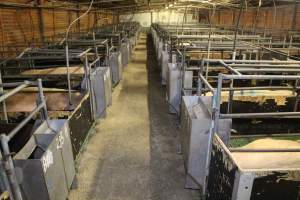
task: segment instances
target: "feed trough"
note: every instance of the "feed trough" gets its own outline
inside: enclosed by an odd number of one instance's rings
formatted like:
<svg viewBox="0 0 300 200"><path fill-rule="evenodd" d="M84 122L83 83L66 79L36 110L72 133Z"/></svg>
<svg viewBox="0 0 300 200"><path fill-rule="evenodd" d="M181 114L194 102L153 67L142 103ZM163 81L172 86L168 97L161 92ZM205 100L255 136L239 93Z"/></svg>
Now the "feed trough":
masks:
<svg viewBox="0 0 300 200"><path fill-rule="evenodd" d="M213 122L210 130L210 140L208 141L210 154L208 159L211 163L207 167L208 178L207 176L206 198L210 200L215 199L252 199L273 199L277 200L286 199L299 200L300 174L300 147L298 131L299 127L296 122L299 118L300 113L294 108L297 104L296 97L292 99L282 92L280 92L285 98L283 106L271 107L264 107L267 111L258 110L258 112L246 112L242 110L236 111L233 104L233 112L224 114L224 110L221 105L222 99L222 84L223 80L232 79L236 80L245 79L284 80L295 81L300 79L300 77L295 75L260 75L259 77L252 75L224 75L220 74L218 78L219 85L217 90L214 94L213 99L215 103L211 108L216 110L212 118ZM241 135L238 137L231 133L230 141L226 144L216 133L220 131L218 121L222 119L226 119L239 120L243 119L253 121L248 125L255 126L254 120L259 124L265 124L265 126L259 125L258 133L254 133L250 131L245 133L236 126L235 129ZM295 122L288 125L286 130L282 129L276 130L276 123L273 128L274 132L270 132L262 133L262 129L269 131L272 130L271 118L276 122L285 124L289 121ZM292 101L294 106L287 102ZM281 102L277 100L277 106ZM293 111L290 111L291 106Z"/></svg>
<svg viewBox="0 0 300 200"><path fill-rule="evenodd" d="M2 84L3 87L17 86L17 87L5 93L1 98L1 102L6 101L17 94L26 87L38 84L38 94L36 100L36 104L19 123L12 121L5 112L6 119L0 122L0 126L3 133L0 138L1 142L2 163L4 168L1 174L1 191L7 191L12 199L34 199L37 197L44 200L57 199L65 200L67 197L75 176L75 172L74 159L71 145L69 124L68 120L49 119L41 83L39 79L37 83L31 82Z"/></svg>

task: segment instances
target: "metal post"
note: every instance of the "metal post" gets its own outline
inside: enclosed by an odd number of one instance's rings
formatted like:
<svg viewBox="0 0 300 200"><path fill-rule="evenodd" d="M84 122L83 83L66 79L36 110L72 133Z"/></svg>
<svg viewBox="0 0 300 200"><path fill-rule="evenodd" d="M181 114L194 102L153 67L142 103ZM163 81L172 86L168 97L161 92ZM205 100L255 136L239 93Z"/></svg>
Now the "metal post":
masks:
<svg viewBox="0 0 300 200"><path fill-rule="evenodd" d="M68 40L66 37L66 48L65 46L66 53L66 57L67 73L67 77L68 89L69 101L69 105L73 105L72 100L71 84L70 68L69 59L69 49L68 44Z"/></svg>
<svg viewBox="0 0 300 200"><path fill-rule="evenodd" d="M212 117L211 123L208 140L208 145L206 161L206 177L208 177L209 173L210 162L211 158L211 153L212 145L214 137L215 134L218 133L219 118L220 112L220 103L221 97L222 85L223 79L222 74L219 74L218 77L218 83L217 90L214 90L213 94ZM208 179L207 181L206 179L206 184L204 187L204 195L206 192L206 187Z"/></svg>
<svg viewBox="0 0 300 200"><path fill-rule="evenodd" d="M96 115L95 110L94 98L92 84L91 79L92 69L91 71L91 66L88 61L88 57L86 53L85 58L85 63L86 71L87 75L86 73L87 83L87 88L90 95L91 108L90 106L92 118L95 119ZM98 58L97 60L99 60Z"/></svg>
<svg viewBox="0 0 300 200"><path fill-rule="evenodd" d="M288 52L287 54L289 57L290 53L290 50L292 47L293 36L291 34L288 48Z"/></svg>
<svg viewBox="0 0 300 200"><path fill-rule="evenodd" d="M41 109L41 116L42 120L44 120L48 121L47 108L45 98L43 92L42 80L40 79L36 80L38 81L38 85L39 95L38 100L39 98L39 104L44 104L43 109Z"/></svg>
<svg viewBox="0 0 300 200"><path fill-rule="evenodd" d="M198 86L197 95L200 96L202 95L202 81L200 76L202 75L204 67L204 61L202 58L200 68L198 76Z"/></svg>
<svg viewBox="0 0 300 200"><path fill-rule="evenodd" d="M232 111L232 106L234 93L234 89L233 91L232 89L234 85L234 81L232 78L230 84L230 89L228 98L227 113L231 113Z"/></svg>
<svg viewBox="0 0 300 200"><path fill-rule="evenodd" d="M8 141L9 143L9 138L5 134L1 134L0 139L2 150L2 154L3 164L9 183L11 191L13 196L13 200L23 200L20 188L16 175L13 162L9 148Z"/></svg>
<svg viewBox="0 0 300 200"><path fill-rule="evenodd" d="M297 93L294 106L294 112L297 112L298 108L299 98L300 94L298 89L297 91L297 88L299 84L299 80L296 80L295 83L295 87L294 85L295 89L296 93ZM299 75L298 73L297 75Z"/></svg>
<svg viewBox="0 0 300 200"><path fill-rule="evenodd" d="M13 197L11 189L9 183L9 181L4 169L3 161L1 159L0 164L0 187L1 191L6 192L7 192L8 197L11 197L12 200L14 200Z"/></svg>
<svg viewBox="0 0 300 200"><path fill-rule="evenodd" d="M218 133L218 128L219 130L218 124L219 126L220 110L220 106L222 90L223 77L222 74L219 74L218 77L218 83L217 87L216 96L214 99L215 103L214 102L215 106L215 112L214 110L215 114L214 119L215 120L214 133Z"/></svg>
<svg viewBox="0 0 300 200"><path fill-rule="evenodd" d="M91 2L87 11L77 18L72 22L70 24L67 29L66 34L65 41L66 39L66 46L65 48L66 52L66 56L67 72L68 85L69 101L69 105L72 105L72 99L71 86L70 75L69 66L70 68L69 63L69 53L68 40L69 32L73 24L75 23L87 14L88 14L92 7L94 2L94 0L91 0Z"/></svg>
<svg viewBox="0 0 300 200"><path fill-rule="evenodd" d="M8 118L6 106L5 99L2 103L3 115L5 121L8 122ZM2 87L0 87L0 94L2 95L4 92L4 88ZM0 72L0 84L2 84L2 78L1 69Z"/></svg>
<svg viewBox="0 0 300 200"><path fill-rule="evenodd" d="M243 4L244 3L240 2L240 6L239 15L237 20L235 32L234 36L233 51L233 59L235 59L236 55L236 43L238 31L240 20L243 8Z"/></svg>
<svg viewBox="0 0 300 200"><path fill-rule="evenodd" d="M106 47L106 55L105 60L106 66L109 66L109 58L110 54L108 42L107 41L105 45Z"/></svg>
<svg viewBox="0 0 300 200"><path fill-rule="evenodd" d="M95 32L93 30L92 36L93 34L93 39L95 52L96 54L96 58L99 58L98 49L96 42Z"/></svg>
<svg viewBox="0 0 300 200"><path fill-rule="evenodd" d="M208 42L207 57L208 60L210 57L211 42L211 33L212 35L211 30L211 25L210 23L210 28ZM207 62L206 68L206 72L205 76L207 79L208 75L209 67L209 62Z"/></svg>
<svg viewBox="0 0 300 200"><path fill-rule="evenodd" d="M181 60L182 65L180 70L181 76L181 82L182 80L181 85L181 89L185 89L185 75L186 67L185 60L186 52L186 48L184 48L184 51L182 57L182 62Z"/></svg>

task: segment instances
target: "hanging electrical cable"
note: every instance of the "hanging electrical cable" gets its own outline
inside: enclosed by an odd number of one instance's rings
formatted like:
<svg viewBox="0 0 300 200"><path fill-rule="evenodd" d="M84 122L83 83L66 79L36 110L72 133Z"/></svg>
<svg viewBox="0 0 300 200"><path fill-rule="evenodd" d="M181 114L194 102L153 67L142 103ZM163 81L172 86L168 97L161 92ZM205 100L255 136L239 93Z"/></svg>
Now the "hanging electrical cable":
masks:
<svg viewBox="0 0 300 200"><path fill-rule="evenodd" d="M257 22L259 14L260 8L262 4L262 0L259 0L256 12L255 19L253 24L252 33L254 36L256 34Z"/></svg>
<svg viewBox="0 0 300 200"><path fill-rule="evenodd" d="M232 59L235 60L236 56L236 48L237 36L239 28L240 20L242 13L244 5L244 3L243 3L244 1L241 1L240 4L239 14L237 20L235 30L234 36L233 47L233 52Z"/></svg>
<svg viewBox="0 0 300 200"><path fill-rule="evenodd" d="M185 11L183 15L182 24L182 36L183 34L183 30L184 24L186 21L186 19L188 7L187 5L185 8Z"/></svg>
<svg viewBox="0 0 300 200"><path fill-rule="evenodd" d="M182 23L182 36L184 33L183 34L184 23L188 22L187 21L188 11L190 6L187 6L185 11L184 16Z"/></svg>
<svg viewBox="0 0 300 200"><path fill-rule="evenodd" d="M70 30L73 25L74 24L79 20L89 13L93 5L94 0L91 0L89 7L86 12L85 12L80 16L70 23L69 27L68 27L66 32L66 36L64 40L66 45L65 47L66 55L67 74L68 87L69 101L69 105L72 105L72 99L71 86L70 73L69 54L68 39Z"/></svg>
<svg viewBox="0 0 300 200"><path fill-rule="evenodd" d="M170 23L171 16L173 11L170 9L169 12L168 18L167 29L169 27Z"/></svg>
<svg viewBox="0 0 300 200"><path fill-rule="evenodd" d="M277 24L276 23L277 12L277 8L276 5L275 0L273 0L274 10L274 14L273 18L274 16L273 21L273 25Z"/></svg>
<svg viewBox="0 0 300 200"><path fill-rule="evenodd" d="M176 34L178 34L178 27L180 19L180 15L178 14L177 15L176 29Z"/></svg>
<svg viewBox="0 0 300 200"><path fill-rule="evenodd" d="M211 58L210 57L211 42L212 28L213 24L212 23L212 18L214 17L216 8L215 4L213 4L212 14L210 14L210 9L208 13L209 30L208 44L207 55L207 59ZM206 72L205 76L207 80L208 77L209 65L209 62L207 62L206 67Z"/></svg>

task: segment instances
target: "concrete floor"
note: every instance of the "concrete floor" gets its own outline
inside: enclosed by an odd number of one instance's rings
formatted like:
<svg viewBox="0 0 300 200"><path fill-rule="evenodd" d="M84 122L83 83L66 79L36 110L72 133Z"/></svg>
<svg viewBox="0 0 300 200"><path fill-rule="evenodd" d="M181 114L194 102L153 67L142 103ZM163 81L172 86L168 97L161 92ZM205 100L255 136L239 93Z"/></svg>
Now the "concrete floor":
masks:
<svg viewBox="0 0 300 200"><path fill-rule="evenodd" d="M95 132L91 137L89 142L79 161L78 172L78 188L70 192L69 200L173 200L200 200L198 191L188 190L184 189L184 172L182 156L176 153L176 137L178 133L178 122L176 117L168 114L168 107L165 101L164 90L160 85L159 73L155 59L152 45L150 39L146 40L146 35L141 35L138 45L133 55L132 61L124 71L124 77L121 83L114 89L113 96L113 105L109 109L107 118L97 123Z"/></svg>

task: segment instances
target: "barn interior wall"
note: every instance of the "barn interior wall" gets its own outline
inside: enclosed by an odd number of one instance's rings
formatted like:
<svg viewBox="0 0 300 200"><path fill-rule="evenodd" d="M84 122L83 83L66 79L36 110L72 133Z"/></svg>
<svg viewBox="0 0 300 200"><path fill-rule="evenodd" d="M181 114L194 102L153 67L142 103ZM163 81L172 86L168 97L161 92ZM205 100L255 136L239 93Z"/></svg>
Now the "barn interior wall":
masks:
<svg viewBox="0 0 300 200"><path fill-rule="evenodd" d="M53 6L57 6L53 3L45 2L41 0L35 0L34 4L28 3L28 0L10 0L5 3L17 3L18 6L5 6L0 4L0 47L1 45L0 56L3 57L11 56L22 51L25 47L32 46L38 46L41 42L51 40L57 35L60 34L65 33L67 28L72 21L85 12L87 8L86 6L79 7L75 6L66 8L68 7L53 8ZM98 10L89 13L77 23L72 26L72 31L83 31L95 26L99 26L116 22L116 17L110 13ZM41 8L35 7L34 5L39 5L44 6ZM29 7L21 6L18 5L26 5Z"/></svg>
<svg viewBox="0 0 300 200"><path fill-rule="evenodd" d="M241 16L240 21L240 26L246 29L260 28L261 29L269 29L281 31L281 32L289 30L300 30L300 20L296 20L300 18L300 3L294 4L281 6L265 7L259 9L255 8L250 8L246 10L244 9ZM239 13L239 9L231 10L217 10L213 16L213 21L214 25L235 26Z"/></svg>
<svg viewBox="0 0 300 200"><path fill-rule="evenodd" d="M4 6L0 4L0 57L6 57L13 53L22 51L24 47L38 45L44 40L50 40L59 34L64 33L71 22L85 11L87 7L76 7L54 8L48 8L51 6L56 6L55 3L51 3L47 1L39 0L33 0L33 3L27 0L7 0L6 3L14 3L31 5L31 7ZM278 30L282 32L289 30L300 30L300 15L300 3L282 6L259 8L261 9L253 9L249 8L243 11L239 25L245 29L252 29L257 28ZM172 10L166 10L158 12L150 12L122 15L120 17L120 21L126 21L131 20L140 22L142 26L148 27L153 23L175 23L180 24L183 22L194 22L201 21L201 17L205 16L205 11L189 13L185 16L183 12L179 12ZM72 31L83 31L95 26L99 26L117 22L117 15L99 10L90 13L73 26ZM235 26L239 10L226 9L228 10L217 10L213 16L213 25L231 26ZM46 6L43 8L33 7L36 5Z"/></svg>
<svg viewBox="0 0 300 200"><path fill-rule="evenodd" d="M183 21L186 22L198 22L198 14L197 12L189 13L185 15L184 12L180 12L173 10L169 9L171 10L166 10L154 12L146 12L142 13L130 14L121 15L120 17L120 21L128 21L132 20L133 21L137 21L144 27L150 27L151 23L157 23L176 24L181 25Z"/></svg>
<svg viewBox="0 0 300 200"><path fill-rule="evenodd" d="M300 30L300 20L296 20L300 18L300 3L297 3L288 5L267 7L255 8L248 8L243 10L240 21L240 26L246 29L260 28L261 29L268 29L284 31L289 30ZM154 12L152 12L152 18L151 16L151 12L147 12L132 14L126 14L120 16L120 21L127 21L131 20L140 22L143 27L148 27L153 23L167 23L172 24L176 23L181 24L184 20L184 22L188 22L207 21L208 10L200 10L197 14L197 9L193 12L190 11L185 17L183 12L179 12L175 10L169 10L171 9ZM239 13L239 9L223 9L215 11L212 19L213 25L231 26L235 26L237 18Z"/></svg>

